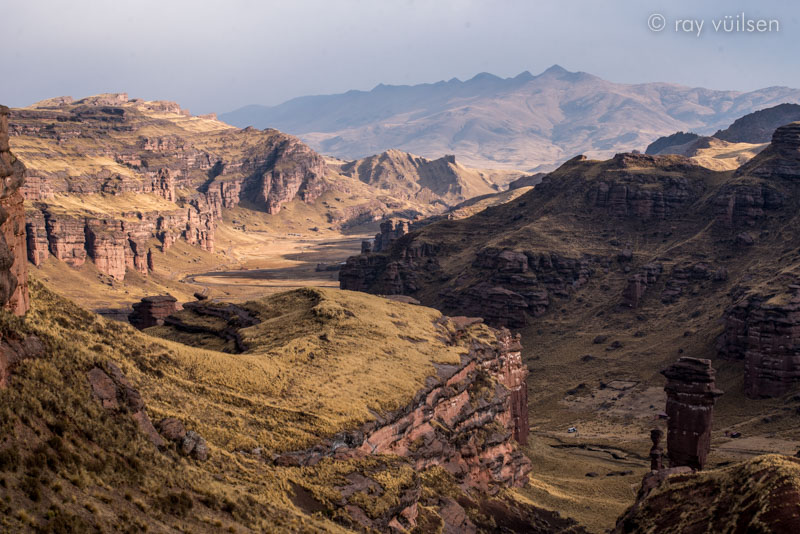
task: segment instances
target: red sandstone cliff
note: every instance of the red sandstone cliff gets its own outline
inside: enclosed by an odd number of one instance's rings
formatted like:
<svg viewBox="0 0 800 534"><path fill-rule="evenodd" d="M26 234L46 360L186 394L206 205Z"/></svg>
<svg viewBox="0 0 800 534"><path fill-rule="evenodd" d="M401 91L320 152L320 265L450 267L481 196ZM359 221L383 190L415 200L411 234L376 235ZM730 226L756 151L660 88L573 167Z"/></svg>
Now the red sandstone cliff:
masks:
<svg viewBox="0 0 800 534"><path fill-rule="evenodd" d="M295 198L311 203L327 188L325 160L297 139L275 130L236 129L220 123L204 124L208 131L193 132L152 113L176 113L182 117L190 117L175 104L129 100L126 95L102 95L75 101L55 101L11 112L11 135L22 150L20 157L30 159L28 178L17 203L22 208L22 196L32 204L27 213L28 224L16 238L27 243L27 258L37 266L50 254L75 267L90 259L99 271L121 281L129 269L148 274L148 241L156 237L164 250L180 239L208 251L214 251L216 227L224 209L241 204L273 214ZM59 196L151 194L166 201L161 209L136 206L115 208L112 200L107 214L64 210L54 198ZM154 126L166 134L154 136L149 132ZM143 128L148 135L138 135Z"/></svg>
<svg viewBox="0 0 800 534"><path fill-rule="evenodd" d="M29 299L27 281L27 275L25 223L22 194L20 190L24 180L24 167L13 155L10 151L8 139L8 108L0 105L0 302L17 315L22 315L29 309Z"/></svg>
<svg viewBox="0 0 800 534"><path fill-rule="evenodd" d="M325 457L343 458L360 457L375 454L390 454L408 458L419 470L434 466L441 466L453 475L464 488L474 488L494 493L504 486L523 486L527 481L531 467L530 462L517 448L515 443L528 443L527 379L528 369L521 360L519 338L505 329L495 331L497 342L490 344L473 340L468 353L463 356L460 365L438 366L438 376L430 379L427 387L417 393L409 405L366 424L357 430L343 433L309 450L285 454L275 460L281 465L312 465ZM442 318L453 325L457 336L466 335L466 328L480 319L457 318Z"/></svg>

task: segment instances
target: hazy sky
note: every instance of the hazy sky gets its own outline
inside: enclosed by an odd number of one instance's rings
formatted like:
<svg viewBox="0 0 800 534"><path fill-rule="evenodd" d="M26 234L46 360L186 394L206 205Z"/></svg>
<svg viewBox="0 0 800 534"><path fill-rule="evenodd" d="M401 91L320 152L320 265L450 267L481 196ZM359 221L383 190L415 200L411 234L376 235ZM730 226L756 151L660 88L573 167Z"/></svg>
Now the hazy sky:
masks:
<svg viewBox="0 0 800 534"><path fill-rule="evenodd" d="M556 62L569 70L582 70L616 82L665 81L712 88L748 90L773 85L800 87L800 2L785 0L688 0L237 0L215 1L199 0L0 0L1 52L0 103L18 107L61 94L80 97L103 92L126 92L136 98L176 100L194 113L225 112L250 103L276 104L295 96L370 89L379 83L410 84L453 78L467 79L482 71L510 77L528 69L535 75ZM713 21L743 13L747 19L775 19L780 31L727 33L714 31ZM653 14L663 14L667 26L660 33L648 30L648 21ZM675 32L676 20L701 19L705 22L699 37L695 26L685 25Z"/></svg>

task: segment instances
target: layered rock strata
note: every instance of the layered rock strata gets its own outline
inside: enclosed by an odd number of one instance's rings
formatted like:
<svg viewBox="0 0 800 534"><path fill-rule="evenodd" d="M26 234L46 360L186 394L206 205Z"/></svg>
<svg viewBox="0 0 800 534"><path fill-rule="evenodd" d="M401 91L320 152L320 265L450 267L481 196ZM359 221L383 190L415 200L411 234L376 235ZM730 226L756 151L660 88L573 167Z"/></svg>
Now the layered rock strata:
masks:
<svg viewBox="0 0 800 534"><path fill-rule="evenodd" d="M29 298L27 282L27 242L25 234L25 223L22 192L20 190L24 182L24 167L10 151L8 133L8 108L0 105L0 304L18 315L23 315L29 309Z"/></svg>
<svg viewBox="0 0 800 534"><path fill-rule="evenodd" d="M800 291L796 289L790 293L768 298L761 295L753 295L745 298L726 310L724 317L724 330L716 343L720 356L730 359L745 360L744 384L745 394L751 398L779 397L794 389L800 381Z"/></svg>
<svg viewBox="0 0 800 534"><path fill-rule="evenodd" d="M372 243L371 252L378 252L389 249L393 242L409 232L409 222L400 220L385 220L380 225L380 232L375 237Z"/></svg>
<svg viewBox="0 0 800 534"><path fill-rule="evenodd" d="M176 104L167 102L154 107L153 103L130 99L125 95L102 95L77 101L59 100L11 112L11 132L26 161L30 161L29 180L22 193L29 203L27 226L23 226L15 239L25 241L30 249L24 256L37 266L50 254L75 267L91 258L100 272L120 281L130 269L145 275L152 270L147 261L148 241L155 239L167 250L178 238L213 253L215 245L215 230L224 208L234 208L243 202L252 208L274 214L295 198L311 203L328 188L325 160L297 139L274 130L237 129L208 118L202 120L191 117ZM103 210L76 209L86 198L92 205L95 194L123 198L119 201L102 199ZM144 195L161 199L162 208L139 208L134 195ZM160 136L136 134L149 125L170 132ZM181 120L200 125L197 131L183 129ZM79 201L62 205L60 194ZM141 205L158 205L154 200L145 198ZM21 197L10 203L22 210ZM180 116L174 119L163 118L164 113ZM58 146L51 150L41 148L42 144ZM105 142L89 142L85 139L101 139Z"/></svg>
<svg viewBox="0 0 800 534"><path fill-rule="evenodd" d="M664 388L667 394L666 412L668 417L667 448L671 467L687 466L693 469L703 469L710 448L713 419L713 408L717 397L723 393L715 388L715 371L711 366L711 360L683 357L662 372L668 381Z"/></svg>
<svg viewBox="0 0 800 534"><path fill-rule="evenodd" d="M519 338L502 328L496 332L497 342L489 345L474 339L468 353L463 356L460 365L438 365L438 376L429 378L428 385L417 393L410 404L396 412L384 415L354 431L339 434L309 450L285 454L274 459L277 463L287 465L313 465L325 457L350 458L378 454L390 454L407 458L419 470L438 465L450 472L462 486L495 493L503 485L524 486L531 468L530 461L515 447L514 442L527 443L528 429L526 377L528 372L521 360ZM452 322L456 335L462 335L470 322L456 317Z"/></svg>
<svg viewBox="0 0 800 534"><path fill-rule="evenodd" d="M180 309L177 299L169 295L156 295L142 298L140 302L133 304L133 310L128 317L129 322L139 330L155 326L159 326L163 325L166 318Z"/></svg>

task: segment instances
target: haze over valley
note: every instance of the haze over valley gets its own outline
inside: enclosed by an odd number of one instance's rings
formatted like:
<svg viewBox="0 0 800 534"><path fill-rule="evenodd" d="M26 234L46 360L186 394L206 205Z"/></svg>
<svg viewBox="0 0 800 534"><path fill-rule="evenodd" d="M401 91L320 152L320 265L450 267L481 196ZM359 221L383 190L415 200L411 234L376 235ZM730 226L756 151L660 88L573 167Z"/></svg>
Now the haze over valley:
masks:
<svg viewBox="0 0 800 534"><path fill-rule="evenodd" d="M345 0L281 2L117 2L113 11L95 0L73 4L13 2L3 8L6 49L0 104L0 532L22 532L571 534L800 532L800 93L796 54L800 8L776 2L672 2L660 9L643 2L402 2ZM692 32L702 23L745 15L778 21L777 31Z"/></svg>

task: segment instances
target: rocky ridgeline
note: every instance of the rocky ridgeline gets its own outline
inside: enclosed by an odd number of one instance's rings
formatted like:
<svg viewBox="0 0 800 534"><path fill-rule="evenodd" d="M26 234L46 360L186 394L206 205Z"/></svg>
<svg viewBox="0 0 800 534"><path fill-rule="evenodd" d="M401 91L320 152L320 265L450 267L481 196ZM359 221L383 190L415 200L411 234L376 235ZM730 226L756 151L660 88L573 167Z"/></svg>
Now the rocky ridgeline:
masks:
<svg viewBox="0 0 800 534"><path fill-rule="evenodd" d="M495 331L497 342L490 344L474 339L459 365L437 365L438 376L429 378L427 386L418 392L411 403L393 413L385 414L355 430L340 434L308 450L284 454L274 458L278 465L312 465L327 457L342 459L381 454L395 455L408 459L419 470L439 465L453 475L464 488L473 488L495 493L505 486L523 486L531 469L530 462L516 447L514 442L527 444L528 423L526 378L528 371L521 359L519 337L504 329ZM481 320L458 317L441 319L452 324L456 336L468 335L466 328Z"/></svg>
<svg viewBox="0 0 800 534"><path fill-rule="evenodd" d="M389 249L383 246L378 250L364 248L361 256L350 258L340 271L340 287L380 294L398 294L415 295L418 291L432 287L439 287L437 302L430 300L425 304L439 306L445 313L483 316L492 325L518 328L546 312L555 301L568 299L602 269L605 274L614 269L630 272L633 254L630 250L602 255L592 253L528 250L524 243L517 247L487 247L476 250L471 265L456 276L443 272L440 259L459 252L461 247L438 244L433 225L391 241ZM605 162L592 162L581 156L568 161L559 170L544 177L536 190L515 201L521 210L502 223L510 226L524 220L530 199L540 199L542 205L570 189L582 204L580 211L594 216L629 220L636 224L671 220L679 217L706 192L705 176L714 172L698 167L682 156L654 157L637 154L620 154ZM639 273L634 274L623 296L623 305L636 308L648 286L660 280L662 266L645 264ZM676 266L669 278L663 294L664 303L674 301L690 287L698 277L706 279L707 271L697 274L703 267ZM595 179L586 179L596 168L600 171Z"/></svg>
<svg viewBox="0 0 800 534"><path fill-rule="evenodd" d="M740 167L735 173L736 180L722 187L713 197L711 201L719 222L727 226L754 226L767 216L776 216L783 210L791 206L793 193L791 189L800 176L800 123L796 122L781 127L774 131L771 144L763 151L751 160Z"/></svg>
<svg viewBox="0 0 800 534"><path fill-rule="evenodd" d="M195 133L175 127L165 116L191 117L175 103L129 100L126 95L103 95L80 100L62 99L11 112L11 131L32 163L28 167L24 198L31 203L25 229L29 260L37 266L50 254L75 267L91 258L101 272L121 281L129 269L145 275L153 268L148 242L155 237L164 251L180 238L207 251L214 251L216 226L224 208L232 208L244 201L251 207L273 214L296 197L311 203L326 189L324 159L295 138L273 130L236 129L217 123L207 132ZM116 196L130 193L155 195L173 207L147 210L133 204L109 215L64 210L54 198L58 194L82 195L101 194ZM38 162L60 157L62 151L68 169L72 158L79 173L65 171ZM56 154L44 147L39 154L27 147L30 140L52 144ZM138 134L147 127L183 132L158 136ZM116 166L90 163L97 160L116 162Z"/></svg>
<svg viewBox="0 0 800 534"><path fill-rule="evenodd" d="M771 297L757 294L745 297L727 310L724 317L724 330L718 340L717 345L720 356L730 359L744 360L745 366L744 382L746 395L752 398L777 397L785 394L794 389L800 381L800 286L789 287L790 293Z"/></svg>
<svg viewBox="0 0 800 534"><path fill-rule="evenodd" d="M665 164L663 159L641 154L618 154L606 163L609 169L618 170L613 175L613 181L600 179L586 192L587 203L591 206L605 210L609 216L618 218L631 217L641 220L662 219L670 219L700 197L704 193L703 181L690 179L687 175L697 171L696 167L686 158L675 158ZM641 172L644 169L650 169L658 167L660 171L671 174L665 178L661 177L654 179L650 174Z"/></svg>
<svg viewBox="0 0 800 534"><path fill-rule="evenodd" d="M539 316L545 312L553 298L568 298L572 291L584 285L598 265L611 263L595 257L568 258L555 254L546 254L495 248L488 248L478 252L473 267L480 273L476 281L440 291L441 307L444 311L483 317L489 324L517 328L528 323L528 315ZM405 238L398 240L390 254L364 254L349 259L339 272L340 288L382 294L413 294L425 283L442 276L438 259L439 249L434 245L413 241L413 233Z"/></svg>

